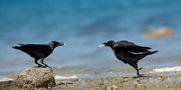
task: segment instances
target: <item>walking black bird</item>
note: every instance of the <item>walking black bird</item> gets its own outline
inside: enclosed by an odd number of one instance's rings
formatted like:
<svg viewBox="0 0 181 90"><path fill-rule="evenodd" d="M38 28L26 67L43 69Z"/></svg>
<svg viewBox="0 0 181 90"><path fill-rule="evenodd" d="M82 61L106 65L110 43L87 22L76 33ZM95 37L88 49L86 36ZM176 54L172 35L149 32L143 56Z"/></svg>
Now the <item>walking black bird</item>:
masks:
<svg viewBox="0 0 181 90"><path fill-rule="evenodd" d="M44 59L50 55L57 46L62 46L66 45L62 42L53 41L47 44L17 44L20 46L13 46L12 48L20 50L26 53L35 59L35 63L39 66L37 67L49 67L48 65L44 63ZM42 64L40 64L39 65L38 60L42 60L41 61Z"/></svg>
<svg viewBox="0 0 181 90"><path fill-rule="evenodd" d="M121 41L118 41L116 42L112 40L111 40L109 41L108 41L104 43L101 44L100 47L105 46L106 46L110 47L113 51L115 55L118 59L122 61L126 64L127 64L131 65L135 70L136 68L137 74L138 78L139 77L143 75L140 75L139 70L143 69L142 68L138 68L138 61L145 57L145 56L153 54L159 51L149 51L149 49L152 49L150 47L140 46L133 43L125 40Z"/></svg>

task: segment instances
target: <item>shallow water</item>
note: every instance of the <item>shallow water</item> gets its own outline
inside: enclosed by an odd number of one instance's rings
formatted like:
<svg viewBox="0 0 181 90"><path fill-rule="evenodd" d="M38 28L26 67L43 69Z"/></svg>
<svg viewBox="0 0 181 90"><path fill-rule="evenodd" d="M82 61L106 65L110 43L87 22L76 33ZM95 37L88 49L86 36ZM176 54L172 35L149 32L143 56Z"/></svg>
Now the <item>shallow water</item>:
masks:
<svg viewBox="0 0 181 90"><path fill-rule="evenodd" d="M157 50L160 52L150 56L149 56L144 59L139 63L141 67L149 68L158 67L176 66L180 66L181 62L180 57L181 53L180 48L181 33L180 29L181 27L180 23L181 19L181 10L180 6L181 2L180 0L154 0L150 1L140 0L135 1L133 0L123 0L119 1L105 0L96 0L96 2L91 0L56 0L52 1L46 0L30 0L32 1L18 0L13 1L7 0L0 0L0 31L1 29L0 38L0 48L1 46L0 55L1 59L0 68L0 74L11 72L19 72L27 68L35 65L32 58L25 54L19 51L10 48L18 43L47 43L53 40L63 41L68 45L64 47L59 47L55 49L54 53L48 57L45 61L47 63L51 66L57 68L75 68L73 72L80 69L84 71L91 70L106 70L112 68L128 68L129 66L117 60L114 56L110 48L98 48L99 44L103 42L111 39L116 40L128 40L136 43L140 45L151 46L153 50ZM170 38L154 39L149 39L142 37L144 32L154 28L164 27L163 26L171 28L176 32L175 36Z"/></svg>

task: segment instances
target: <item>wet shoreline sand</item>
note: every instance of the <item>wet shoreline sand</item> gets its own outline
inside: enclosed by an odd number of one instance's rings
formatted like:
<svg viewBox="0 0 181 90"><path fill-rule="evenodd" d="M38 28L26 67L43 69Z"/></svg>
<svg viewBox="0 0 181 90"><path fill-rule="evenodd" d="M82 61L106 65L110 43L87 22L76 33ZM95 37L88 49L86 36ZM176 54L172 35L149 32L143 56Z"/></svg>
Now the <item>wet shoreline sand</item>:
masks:
<svg viewBox="0 0 181 90"><path fill-rule="evenodd" d="M82 78L68 79L56 80L56 87L53 88L53 90L92 90L139 90L137 89L146 90L154 90L159 88L159 90L163 90L168 89L177 90L181 89L181 72L166 72L164 73L154 73L144 74L144 76L139 78L130 76L126 77L113 77L95 78ZM14 81L3 81L5 82L0 82L0 90L19 90L18 86L17 88ZM41 88L36 90L46 90L48 89L44 89ZM51 87L50 89L47 90L51 90Z"/></svg>

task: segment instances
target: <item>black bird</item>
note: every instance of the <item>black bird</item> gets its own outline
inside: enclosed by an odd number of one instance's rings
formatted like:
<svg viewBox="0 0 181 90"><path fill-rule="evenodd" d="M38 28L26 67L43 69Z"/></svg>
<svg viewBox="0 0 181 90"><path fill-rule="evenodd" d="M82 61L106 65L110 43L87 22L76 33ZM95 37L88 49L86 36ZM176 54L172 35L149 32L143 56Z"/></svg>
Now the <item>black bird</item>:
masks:
<svg viewBox="0 0 181 90"><path fill-rule="evenodd" d="M26 53L35 59L35 63L39 66L37 67L49 67L48 65L44 63L44 58L48 57L53 51L57 46L62 46L66 45L62 42L53 41L47 44L17 44L20 46L13 46L12 48L20 50ZM39 60L41 59L41 63L43 64L39 64L38 61Z"/></svg>
<svg viewBox="0 0 181 90"><path fill-rule="evenodd" d="M148 50L152 48L149 47L141 46L135 44L131 42L125 41L127 40L120 41L114 42L116 41L111 40L109 41L108 41L104 43L101 44L100 47L105 46L111 47L111 48L113 51L115 55L118 59L122 61L126 64L127 64L131 65L135 70L136 68L137 74L138 77L143 75L140 75L139 70L143 69L142 68L138 68L138 61L145 57L145 56L153 54L159 51L150 51Z"/></svg>

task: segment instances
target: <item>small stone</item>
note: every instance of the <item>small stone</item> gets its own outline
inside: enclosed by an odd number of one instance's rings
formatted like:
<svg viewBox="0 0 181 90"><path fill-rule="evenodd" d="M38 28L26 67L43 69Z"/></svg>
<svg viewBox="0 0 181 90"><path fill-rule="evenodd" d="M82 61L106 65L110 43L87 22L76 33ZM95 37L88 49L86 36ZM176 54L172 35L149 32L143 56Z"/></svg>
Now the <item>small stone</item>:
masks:
<svg viewBox="0 0 181 90"><path fill-rule="evenodd" d="M141 88L145 88L145 85L140 83L138 83L134 85L136 86L134 87Z"/></svg>
<svg viewBox="0 0 181 90"><path fill-rule="evenodd" d="M17 86L21 88L32 88L30 89L34 88L32 89L39 88L47 88L54 87L56 85L55 80L55 76L53 72L53 69L48 67L46 68L42 68L32 67L34 68L30 68L22 72L18 75L16 80L15 81Z"/></svg>
<svg viewBox="0 0 181 90"><path fill-rule="evenodd" d="M111 90L111 86L108 86L108 88L107 86L105 90Z"/></svg>
<svg viewBox="0 0 181 90"><path fill-rule="evenodd" d="M106 90L118 90L118 87L116 85L113 85L106 87Z"/></svg>
<svg viewBox="0 0 181 90"><path fill-rule="evenodd" d="M112 85L112 90L118 89L119 88L115 85Z"/></svg>

